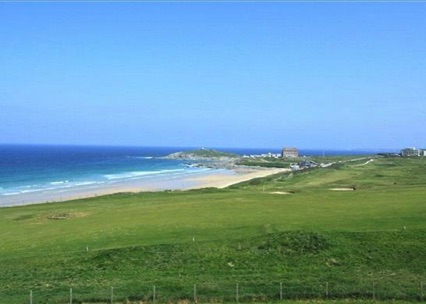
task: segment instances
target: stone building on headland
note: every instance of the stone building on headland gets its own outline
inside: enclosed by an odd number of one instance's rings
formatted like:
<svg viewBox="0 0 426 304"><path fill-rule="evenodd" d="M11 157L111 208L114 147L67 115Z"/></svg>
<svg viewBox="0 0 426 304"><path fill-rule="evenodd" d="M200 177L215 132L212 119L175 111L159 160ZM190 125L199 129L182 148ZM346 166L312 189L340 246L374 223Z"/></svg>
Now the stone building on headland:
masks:
<svg viewBox="0 0 426 304"><path fill-rule="evenodd" d="M284 158L299 158L298 149L294 147L286 147L282 149L282 153L281 156Z"/></svg>

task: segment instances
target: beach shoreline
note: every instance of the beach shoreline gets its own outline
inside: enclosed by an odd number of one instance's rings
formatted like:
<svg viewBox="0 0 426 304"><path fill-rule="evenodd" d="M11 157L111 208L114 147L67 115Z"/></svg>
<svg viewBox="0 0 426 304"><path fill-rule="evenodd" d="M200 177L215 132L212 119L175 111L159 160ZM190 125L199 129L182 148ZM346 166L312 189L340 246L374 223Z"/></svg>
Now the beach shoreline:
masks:
<svg viewBox="0 0 426 304"><path fill-rule="evenodd" d="M54 191L43 191L39 192L7 196L3 196L1 199L0 207L10 207L45 203L64 202L74 200L121 193L155 192L166 191L181 191L205 188L217 188L222 189L238 183L279 173L291 171L288 169L240 166L236 166L231 169L214 170L198 173L193 175L181 176L174 178L167 177L155 179L139 179L114 183L115 184L99 185L92 187L84 187Z"/></svg>
<svg viewBox="0 0 426 304"><path fill-rule="evenodd" d="M202 188L211 187L220 189L228 187L232 185L251 180L256 178L260 178L280 173L292 171L290 169L276 168L253 167L241 166L237 166L232 170L235 174L222 174L218 173L195 178L193 181L199 184L194 188Z"/></svg>

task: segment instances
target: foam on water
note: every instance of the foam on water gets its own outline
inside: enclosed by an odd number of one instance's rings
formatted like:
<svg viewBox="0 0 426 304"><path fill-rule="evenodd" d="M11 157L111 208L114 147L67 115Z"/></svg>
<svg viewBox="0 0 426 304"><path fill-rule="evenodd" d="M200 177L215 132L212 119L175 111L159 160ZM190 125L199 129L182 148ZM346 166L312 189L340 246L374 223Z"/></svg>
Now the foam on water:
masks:
<svg viewBox="0 0 426 304"><path fill-rule="evenodd" d="M103 176L109 180L126 179L132 179L142 177L158 175L166 174L170 174L175 173L182 172L186 171L183 169L164 169L166 170L150 171L141 171L125 172L117 174L108 174Z"/></svg>
<svg viewBox="0 0 426 304"><path fill-rule="evenodd" d="M2 189L0 189L0 196L7 196L25 194L35 193L40 192L44 192L69 189L92 185L98 185L106 183L102 181L90 181L72 182L68 181L59 181L42 184L38 184L18 187Z"/></svg>

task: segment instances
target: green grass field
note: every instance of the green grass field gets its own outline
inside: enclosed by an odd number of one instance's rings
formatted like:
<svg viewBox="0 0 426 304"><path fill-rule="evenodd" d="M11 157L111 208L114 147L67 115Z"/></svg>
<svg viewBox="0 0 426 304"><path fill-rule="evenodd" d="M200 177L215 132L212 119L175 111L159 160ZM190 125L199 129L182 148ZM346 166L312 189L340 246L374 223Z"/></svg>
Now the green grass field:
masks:
<svg viewBox="0 0 426 304"><path fill-rule="evenodd" d="M300 299L307 303L367 303L396 300L413 302L422 300L426 286L426 159L378 158L366 165L364 160L339 163L331 167L276 175L243 183L221 190L214 189L132 194L119 194L75 201L0 209L0 303L28 303L31 290L34 303L69 303L70 287L73 294L73 303L110 303L112 286L114 303L135 303L151 301L164 302L191 302L196 297L198 302L249 302L270 302ZM356 188L352 191L335 191L331 188Z"/></svg>

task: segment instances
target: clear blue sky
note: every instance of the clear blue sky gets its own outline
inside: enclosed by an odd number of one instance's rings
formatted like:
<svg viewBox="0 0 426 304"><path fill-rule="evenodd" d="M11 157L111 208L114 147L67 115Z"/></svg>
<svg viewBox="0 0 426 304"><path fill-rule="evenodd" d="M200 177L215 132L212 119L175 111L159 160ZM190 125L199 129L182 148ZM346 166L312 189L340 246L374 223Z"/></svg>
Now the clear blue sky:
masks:
<svg viewBox="0 0 426 304"><path fill-rule="evenodd" d="M426 147L426 3L149 3L81 3L0 3L0 143L97 144L114 145L235 147L268 147L297 146L301 148L398 148L406 146Z"/></svg>

